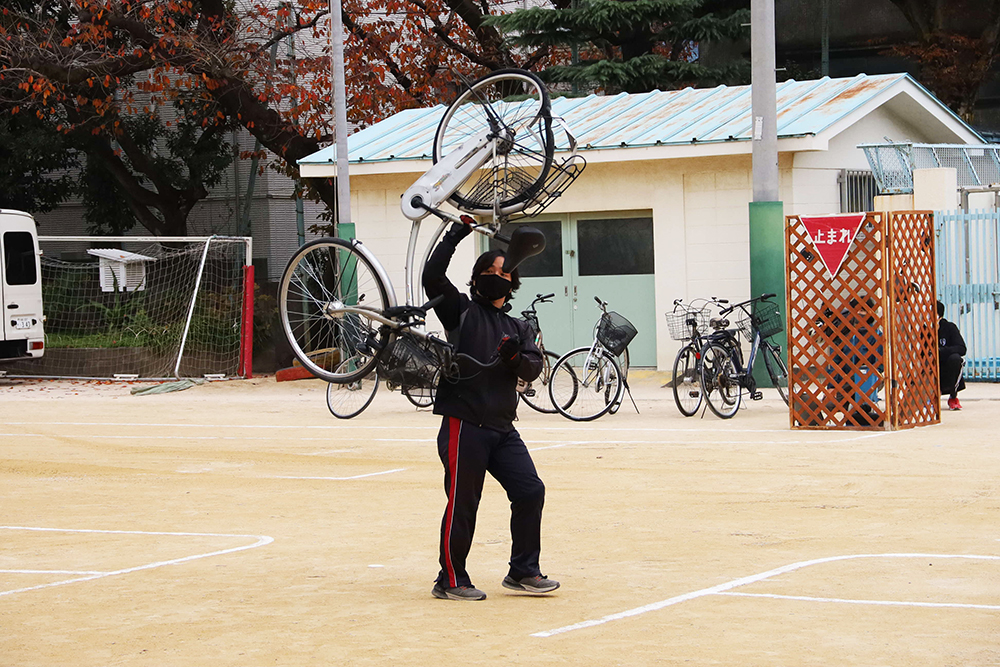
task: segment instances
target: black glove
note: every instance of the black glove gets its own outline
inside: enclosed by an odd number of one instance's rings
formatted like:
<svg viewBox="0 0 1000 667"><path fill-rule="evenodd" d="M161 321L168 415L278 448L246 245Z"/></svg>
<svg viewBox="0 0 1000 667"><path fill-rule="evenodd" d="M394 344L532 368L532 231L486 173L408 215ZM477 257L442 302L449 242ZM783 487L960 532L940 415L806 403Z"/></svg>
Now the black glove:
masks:
<svg viewBox="0 0 1000 667"><path fill-rule="evenodd" d="M452 225L446 233L445 237L451 240L456 244L473 232L470 226L466 224L457 222L452 224Z"/></svg>
<svg viewBox="0 0 1000 667"><path fill-rule="evenodd" d="M519 364L521 355L520 350L520 342L518 338L513 338L505 334L497 347L498 354L502 363L511 368L515 367Z"/></svg>

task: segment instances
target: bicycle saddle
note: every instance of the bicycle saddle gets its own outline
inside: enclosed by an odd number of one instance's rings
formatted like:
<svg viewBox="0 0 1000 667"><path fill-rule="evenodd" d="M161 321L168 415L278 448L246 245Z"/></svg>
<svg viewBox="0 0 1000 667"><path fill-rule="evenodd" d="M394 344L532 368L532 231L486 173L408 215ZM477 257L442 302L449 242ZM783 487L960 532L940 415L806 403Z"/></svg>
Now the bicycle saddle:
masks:
<svg viewBox="0 0 1000 667"><path fill-rule="evenodd" d="M730 322L728 318L720 317L712 317L710 320L710 326L712 329L717 331L725 329L729 326Z"/></svg>

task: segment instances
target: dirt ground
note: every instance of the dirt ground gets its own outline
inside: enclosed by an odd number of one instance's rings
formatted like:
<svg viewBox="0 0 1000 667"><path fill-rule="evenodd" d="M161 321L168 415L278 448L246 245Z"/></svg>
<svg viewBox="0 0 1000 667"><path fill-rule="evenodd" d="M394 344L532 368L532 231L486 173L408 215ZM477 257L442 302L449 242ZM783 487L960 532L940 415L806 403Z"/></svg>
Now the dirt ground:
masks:
<svg viewBox="0 0 1000 667"><path fill-rule="evenodd" d="M433 439L440 419L383 389L367 411L350 422L329 415L321 381L275 383L272 378L212 383L169 394L133 396L129 384L0 380L0 663L3 667L139 665L189 667L231 665L791 665L1000 666L1000 446L1000 385L972 385L963 396L965 411L942 413L942 425L894 433L790 431L782 403L768 395L728 421L680 417L659 375L647 373L635 382L639 416L626 404L619 413L584 425L522 409L519 426L547 488L541 566L563 586L546 598L513 594L500 586L509 552L508 503L495 481L486 485L469 566L474 582L490 596L483 603L440 601L429 595L437 566L438 527L446 496Z"/></svg>

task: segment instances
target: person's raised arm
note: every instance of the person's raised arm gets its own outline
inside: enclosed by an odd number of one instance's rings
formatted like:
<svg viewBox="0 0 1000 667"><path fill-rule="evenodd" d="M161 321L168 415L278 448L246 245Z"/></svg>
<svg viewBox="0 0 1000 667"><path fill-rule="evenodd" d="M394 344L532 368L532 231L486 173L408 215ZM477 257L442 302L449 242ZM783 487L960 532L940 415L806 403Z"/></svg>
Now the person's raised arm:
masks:
<svg viewBox="0 0 1000 667"><path fill-rule="evenodd" d="M446 276L446 272L459 242L471 233L471 228L466 224L455 223L449 229L428 259L423 271L422 282L426 295L430 299L440 296L445 297L434 309L446 331L450 331L458 327L461 311L461 294L458 289Z"/></svg>

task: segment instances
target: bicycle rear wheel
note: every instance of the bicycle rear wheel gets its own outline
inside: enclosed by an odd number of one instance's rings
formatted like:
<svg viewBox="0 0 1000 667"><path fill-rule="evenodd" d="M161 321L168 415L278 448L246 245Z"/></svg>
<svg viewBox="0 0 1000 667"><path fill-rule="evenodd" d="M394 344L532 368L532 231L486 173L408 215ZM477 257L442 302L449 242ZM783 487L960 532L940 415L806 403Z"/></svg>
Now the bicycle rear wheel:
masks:
<svg viewBox="0 0 1000 667"><path fill-rule="evenodd" d="M698 357L698 351L689 343L679 350L673 366L673 377L672 386L674 399L678 409L682 415L689 417L694 416L701 406L703 398Z"/></svg>
<svg viewBox="0 0 1000 667"><path fill-rule="evenodd" d="M623 391L622 372L616 359L608 352L595 353L590 347L581 347L567 353L560 358L553 369L552 380L549 387L551 401L560 414L574 421L589 421L604 415L620 400Z"/></svg>
<svg viewBox="0 0 1000 667"><path fill-rule="evenodd" d="M532 381L531 396L526 393L520 393L521 400L530 407L539 412L547 414L554 414L558 412L553 404L549 389L555 365L559 359L559 355L546 349L543 354L543 370L536 380Z"/></svg>
<svg viewBox="0 0 1000 667"><path fill-rule="evenodd" d="M362 314L340 312L346 306L356 306L380 313L390 304L386 286L373 265L350 241L337 238L326 238L313 241L301 247L290 259L281 279L278 295L280 318L283 330L295 356L304 367L317 377L335 383L352 382L375 370L378 350L384 347L388 335L380 331L379 323ZM342 363L359 355L363 362L351 365Z"/></svg>
<svg viewBox="0 0 1000 667"><path fill-rule="evenodd" d="M700 376L702 392L709 408L719 417L725 419L733 417L739 409L742 395L738 372L730 352L725 346L715 343L710 343L701 350Z"/></svg>
<svg viewBox="0 0 1000 667"><path fill-rule="evenodd" d="M350 382L342 383L331 383L327 385L326 399L329 410L336 417L342 419L349 419L363 412L371 403L377 391L379 382L376 371ZM348 373L367 361L359 355L344 361L337 370L341 373Z"/></svg>
<svg viewBox="0 0 1000 667"><path fill-rule="evenodd" d="M552 164L554 145L549 97L544 85L536 75L520 69L501 69L474 82L450 105L438 126L433 145L433 160L436 164L471 137L490 129L499 135L496 153L449 198L460 209L475 215L493 215L495 206L503 213L513 213L525 207L543 186Z"/></svg>
<svg viewBox="0 0 1000 667"><path fill-rule="evenodd" d="M788 392L788 372L780 356L779 348L770 344L765 342L761 347L766 368L773 385L787 406L789 403Z"/></svg>
<svg viewBox="0 0 1000 667"><path fill-rule="evenodd" d="M622 384L627 384L627 378L630 364L628 348L627 347L617 359L621 370ZM622 391L618 400L614 402L610 410L610 414L616 414L620 407L624 399L624 391Z"/></svg>

